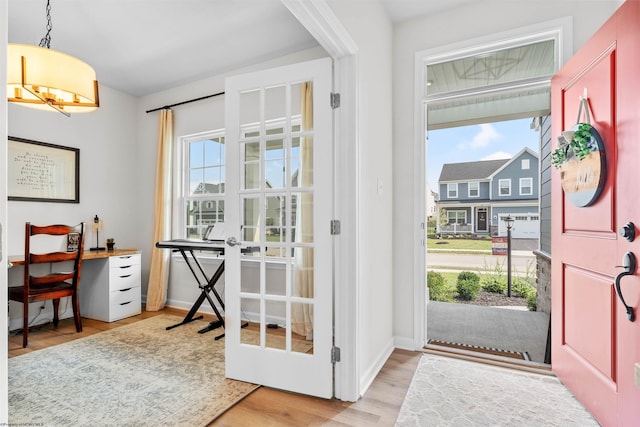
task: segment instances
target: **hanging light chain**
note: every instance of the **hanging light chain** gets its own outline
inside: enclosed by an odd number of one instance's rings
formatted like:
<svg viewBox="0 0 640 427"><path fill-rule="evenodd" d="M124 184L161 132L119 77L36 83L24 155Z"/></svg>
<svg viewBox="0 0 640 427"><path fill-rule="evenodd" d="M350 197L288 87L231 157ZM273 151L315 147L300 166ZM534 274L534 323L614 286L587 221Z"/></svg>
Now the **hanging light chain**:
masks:
<svg viewBox="0 0 640 427"><path fill-rule="evenodd" d="M50 48L51 39L51 35L50 35L52 28L51 15L51 11L50 0L47 0L46 13L47 22L46 29L47 31L45 35L41 40L39 44L40 47L43 47Z"/></svg>

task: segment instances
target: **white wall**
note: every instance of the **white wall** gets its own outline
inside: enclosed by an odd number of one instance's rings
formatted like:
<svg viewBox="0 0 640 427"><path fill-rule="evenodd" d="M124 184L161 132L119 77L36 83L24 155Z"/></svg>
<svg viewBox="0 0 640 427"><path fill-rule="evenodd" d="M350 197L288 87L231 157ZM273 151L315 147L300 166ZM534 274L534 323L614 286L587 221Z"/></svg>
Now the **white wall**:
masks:
<svg viewBox="0 0 640 427"><path fill-rule="evenodd" d="M392 150L391 95L392 25L379 1L351 1L329 0L328 3L358 46L357 63L359 85L357 89L357 97L359 144L358 162L359 178L359 225L360 231L358 245L360 257L357 264L359 280L358 311L358 364L361 393L367 389L393 349L392 303L393 293L391 251L393 218L392 213Z"/></svg>
<svg viewBox="0 0 640 427"><path fill-rule="evenodd" d="M394 27L393 64L393 114L394 132L393 161L394 211L393 234L394 272L394 332L397 342L404 343L414 342L414 273L417 252L425 250L409 243L414 241L414 214L418 208L413 198L421 190L416 188L415 172L411 166L416 155L414 151L414 57L416 52L481 37L567 16L573 16L573 47L575 52L613 13L622 1L550 1L546 0L523 2L489 0L481 2L473 2L466 6L442 13L405 22Z"/></svg>

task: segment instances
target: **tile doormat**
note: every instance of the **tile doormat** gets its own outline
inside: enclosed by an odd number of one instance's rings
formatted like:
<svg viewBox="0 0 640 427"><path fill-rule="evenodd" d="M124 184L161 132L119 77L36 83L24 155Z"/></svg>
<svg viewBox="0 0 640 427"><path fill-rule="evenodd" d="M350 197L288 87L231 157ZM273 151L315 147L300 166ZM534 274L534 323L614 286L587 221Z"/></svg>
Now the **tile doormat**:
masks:
<svg viewBox="0 0 640 427"><path fill-rule="evenodd" d="M435 340L430 338L427 343L432 345L477 352L521 360L532 361L528 353L529 352L519 352L499 349L480 346Z"/></svg>

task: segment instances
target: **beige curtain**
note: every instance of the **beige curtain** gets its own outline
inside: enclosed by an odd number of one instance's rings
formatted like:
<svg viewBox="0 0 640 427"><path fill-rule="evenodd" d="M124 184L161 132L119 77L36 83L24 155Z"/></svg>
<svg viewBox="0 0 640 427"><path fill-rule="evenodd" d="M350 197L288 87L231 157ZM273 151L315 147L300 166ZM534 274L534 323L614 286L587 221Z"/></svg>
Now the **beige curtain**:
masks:
<svg viewBox="0 0 640 427"><path fill-rule="evenodd" d="M156 172L156 184L154 218L154 227L149 278L147 294L146 311L159 311L166 305L170 251L156 248L154 244L158 241L171 239L171 182L172 172L171 168L172 162L173 128L173 115L171 109L162 109L160 118Z"/></svg>
<svg viewBox="0 0 640 427"><path fill-rule="evenodd" d="M294 286L298 296L308 298L314 298L314 259L313 248L297 248L295 253L294 268ZM296 219L296 242L306 242L310 243L314 242L313 229L313 194L304 192L297 202ZM292 331L309 339L313 338L313 305L296 303L292 305ZM300 158L299 184L300 188L309 188L313 186L313 138L301 138L300 145ZM312 83L303 83L301 90L301 111L302 121L301 125L302 131L313 130L313 102Z"/></svg>

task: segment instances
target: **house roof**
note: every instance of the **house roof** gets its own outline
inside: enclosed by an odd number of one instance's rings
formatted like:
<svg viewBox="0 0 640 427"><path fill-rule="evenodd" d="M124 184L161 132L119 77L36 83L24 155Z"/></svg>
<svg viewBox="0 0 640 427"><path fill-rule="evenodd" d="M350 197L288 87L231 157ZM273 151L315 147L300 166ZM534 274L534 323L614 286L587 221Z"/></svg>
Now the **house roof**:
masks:
<svg viewBox="0 0 640 427"><path fill-rule="evenodd" d="M444 164L438 182L469 180L476 180L487 179L497 170L510 161L510 159L500 159L498 160L492 160Z"/></svg>

